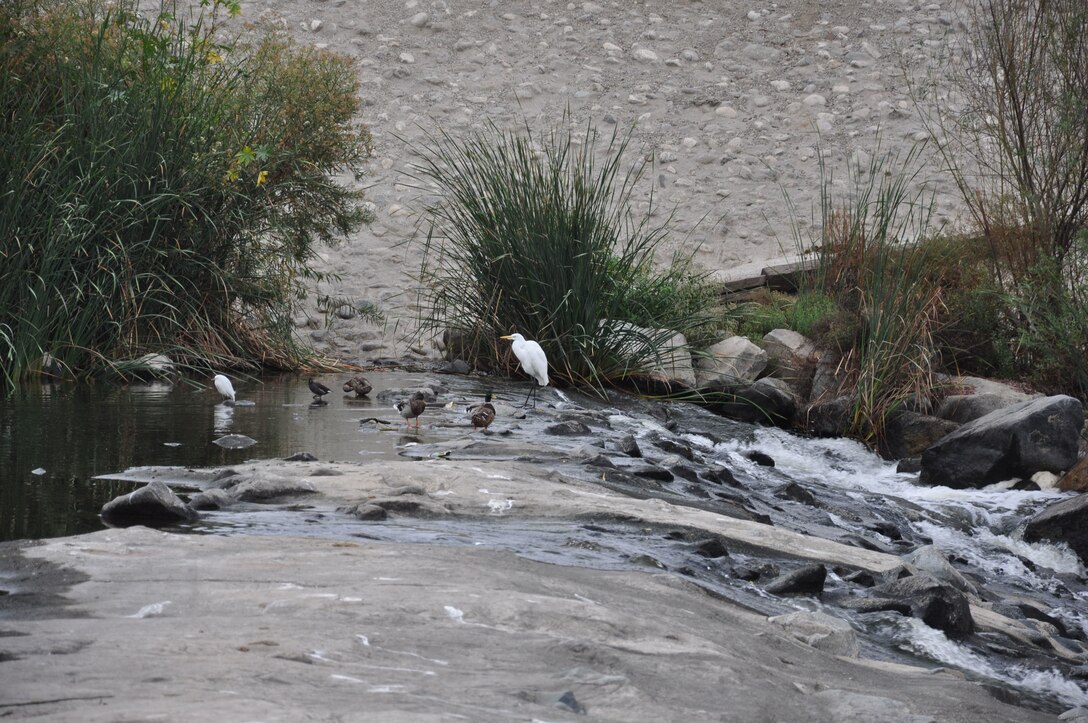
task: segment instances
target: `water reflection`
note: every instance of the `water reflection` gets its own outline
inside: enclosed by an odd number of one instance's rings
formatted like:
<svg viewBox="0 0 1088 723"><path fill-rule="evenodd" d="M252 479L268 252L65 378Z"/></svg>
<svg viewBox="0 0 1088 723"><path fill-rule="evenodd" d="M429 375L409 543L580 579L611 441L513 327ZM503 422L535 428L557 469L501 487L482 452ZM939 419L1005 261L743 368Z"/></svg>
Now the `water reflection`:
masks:
<svg viewBox="0 0 1088 723"><path fill-rule="evenodd" d="M0 399L0 539L34 539L76 534L102 528L97 513L103 503L134 488L133 484L92 479L96 476L142 465L202 466L229 465L256 458L286 457L305 450L321 459L346 461L395 458L404 442L359 421L368 416L390 417L392 411L369 399L334 395L323 404L314 404L305 381L290 375L244 383L246 399L228 405L210 384L202 389L187 381L174 385L159 383L122 386L106 385L43 384L24 387L11 397ZM427 380L420 375L387 373L367 375L374 387L371 398L385 388L415 386ZM259 443L248 449L222 449L211 442L230 433L254 438ZM342 382L332 374L320 380L337 390Z"/></svg>

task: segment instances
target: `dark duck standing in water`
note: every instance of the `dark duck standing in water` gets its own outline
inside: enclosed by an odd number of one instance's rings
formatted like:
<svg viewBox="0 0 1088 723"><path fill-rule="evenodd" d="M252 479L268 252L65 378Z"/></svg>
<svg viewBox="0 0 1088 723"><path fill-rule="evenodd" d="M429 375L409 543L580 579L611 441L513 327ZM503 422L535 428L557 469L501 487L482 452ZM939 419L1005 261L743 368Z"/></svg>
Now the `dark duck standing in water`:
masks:
<svg viewBox="0 0 1088 723"><path fill-rule="evenodd" d="M474 429L487 429L490 424L494 421L496 413L495 407L491 404L492 395L489 391L485 396L484 403L469 407L471 414L471 421Z"/></svg>
<svg viewBox="0 0 1088 723"><path fill-rule="evenodd" d="M395 403L395 408L406 421L416 419L416 429L419 430L419 418L426 408L426 402L422 392L418 392L408 401L403 401Z"/></svg>
<svg viewBox="0 0 1088 723"><path fill-rule="evenodd" d="M315 399L321 400L324 395L329 394L331 390L326 386L318 382L311 378L308 381L308 387L313 394Z"/></svg>
<svg viewBox="0 0 1088 723"><path fill-rule="evenodd" d="M356 397L362 397L368 395L373 388L371 384L362 376L355 376L343 385L343 391L347 393L355 392Z"/></svg>

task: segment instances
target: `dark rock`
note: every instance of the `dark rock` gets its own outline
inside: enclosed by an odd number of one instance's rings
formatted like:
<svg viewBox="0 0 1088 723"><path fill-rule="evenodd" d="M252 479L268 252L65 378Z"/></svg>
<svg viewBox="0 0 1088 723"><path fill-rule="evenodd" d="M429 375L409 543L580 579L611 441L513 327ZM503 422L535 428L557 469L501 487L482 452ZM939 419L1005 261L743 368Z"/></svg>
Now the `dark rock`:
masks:
<svg viewBox="0 0 1088 723"><path fill-rule="evenodd" d="M769 593L781 595L787 594L808 595L819 595L823 590L827 572L826 567L821 564L811 564L790 572L780 575L766 585L764 589Z"/></svg>
<svg viewBox="0 0 1088 723"><path fill-rule="evenodd" d="M873 589L874 596L886 598L908 604L913 616L920 619L931 627L942 631L951 637L960 637L968 635L974 630L974 623L966 596L951 585L943 583L928 575L921 574L903 578L882 584Z"/></svg>
<svg viewBox="0 0 1088 723"><path fill-rule="evenodd" d="M556 701L556 707L565 709L577 714L583 714L587 711L584 706L578 702L573 692L568 690L561 694Z"/></svg>
<svg viewBox="0 0 1088 723"><path fill-rule="evenodd" d="M789 499L807 505L820 508L820 504L814 495L808 490L795 482L790 482L775 493L775 496L781 499Z"/></svg>
<svg viewBox="0 0 1088 723"><path fill-rule="evenodd" d="M917 457L941 438L959 428L960 424L932 416L911 411L900 410L888 416L884 434L883 451L888 458L897 459Z"/></svg>
<svg viewBox="0 0 1088 723"><path fill-rule="evenodd" d="M720 538L714 537L694 543L693 547L695 552L704 557L715 559L730 556Z"/></svg>
<svg viewBox="0 0 1088 723"><path fill-rule="evenodd" d="M591 432L590 428L582 422L575 420L567 420L548 426L543 431L547 434L557 436L570 436L585 435Z"/></svg>
<svg viewBox="0 0 1088 723"><path fill-rule="evenodd" d="M920 455L919 457L913 457L900 459L897 465L896 472L902 474L915 474L920 472L922 467Z"/></svg>
<svg viewBox="0 0 1088 723"><path fill-rule="evenodd" d="M750 581L754 581L761 578L772 577L777 577L779 574L779 569L774 563L764 563L758 566L741 563L733 566L733 576L739 579Z"/></svg>
<svg viewBox="0 0 1088 723"><path fill-rule="evenodd" d="M633 435L624 435L619 441L619 448L622 453L630 457L637 458L641 458L643 454L638 444Z"/></svg>
<svg viewBox="0 0 1088 723"><path fill-rule="evenodd" d="M852 408L853 404L850 398L845 396L841 396L829 399L816 401L808 407L803 416L802 426L810 433L822 437L836 437L847 436L851 428Z"/></svg>
<svg viewBox="0 0 1088 723"><path fill-rule="evenodd" d="M1086 563L1088 563L1088 493L1083 493L1048 506L1032 518L1026 525L1023 536L1024 540L1028 542L1046 541L1066 544Z"/></svg>
<svg viewBox="0 0 1088 723"><path fill-rule="evenodd" d="M749 450L744 456L758 465L768 467L775 467L775 460L767 454L757 450Z"/></svg>
<svg viewBox="0 0 1088 723"><path fill-rule="evenodd" d="M912 609L909 602L882 597L856 597L842 599L837 601L840 606L861 613L896 612L904 616L910 615Z"/></svg>
<svg viewBox="0 0 1088 723"><path fill-rule="evenodd" d="M629 470L631 474L640 477L659 481L668 482L674 480L674 475L669 470L651 465L643 467L635 468Z"/></svg>
<svg viewBox="0 0 1088 723"><path fill-rule="evenodd" d="M1028 602L1020 602L1017 607L1022 616L1031 619L1044 622L1054 627L1060 636L1065 637L1072 637L1076 635L1076 631L1070 631L1060 619L1049 614L1032 603Z"/></svg>
<svg viewBox="0 0 1088 723"><path fill-rule="evenodd" d="M1013 396L1007 394L984 393L980 394L950 395L943 399L936 413L940 418L961 424L968 423L993 412L1023 401L1023 395Z"/></svg>
<svg viewBox="0 0 1088 723"><path fill-rule="evenodd" d="M699 482L700 480L697 470L687 466L678 464L668 468L671 473L676 477L692 482Z"/></svg>
<svg viewBox="0 0 1088 723"><path fill-rule="evenodd" d="M797 412L797 402L787 383L779 379L766 377L747 385L734 383L720 380L711 382L699 391L707 400L707 407L716 413L729 418L755 424L768 424L780 427L790 427Z"/></svg>
<svg viewBox="0 0 1088 723"><path fill-rule="evenodd" d="M192 521L198 517L197 512L184 503L166 484L160 481L154 481L129 494L118 497L105 504L100 513L103 521L108 525L116 527L129 527L135 525L142 525L150 527L160 527L182 522Z"/></svg>
<svg viewBox="0 0 1088 723"><path fill-rule="evenodd" d="M920 480L923 484L947 486L957 488L978 487L1013 478L1028 478L1042 470L1059 473L1071 467L1077 460L1079 435L1084 423L1084 412L1080 401L1068 396L1059 395L1027 401L993 412L964 425L941 439L923 453Z"/></svg>
<svg viewBox="0 0 1088 723"><path fill-rule="evenodd" d="M300 452L285 458L285 461L296 462L308 462L317 461L317 457L308 452Z"/></svg>
<svg viewBox="0 0 1088 723"><path fill-rule="evenodd" d="M844 581L860 585L864 587L873 587L878 583L877 578L869 570L858 570L851 573L841 576Z"/></svg>

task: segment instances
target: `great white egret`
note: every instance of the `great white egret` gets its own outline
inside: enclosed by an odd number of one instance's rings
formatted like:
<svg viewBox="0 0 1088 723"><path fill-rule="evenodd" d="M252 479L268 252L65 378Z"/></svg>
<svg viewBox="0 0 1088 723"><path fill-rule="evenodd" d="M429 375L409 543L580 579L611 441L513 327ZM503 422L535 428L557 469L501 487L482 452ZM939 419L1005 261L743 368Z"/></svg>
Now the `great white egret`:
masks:
<svg viewBox="0 0 1088 723"><path fill-rule="evenodd" d="M331 390L323 384L312 379L308 379L308 387L313 394L315 399L320 400L324 395L329 394Z"/></svg>
<svg viewBox="0 0 1088 723"><path fill-rule="evenodd" d="M346 393L354 392L358 398L368 395L373 388L371 384L362 376L355 376L343 385L343 391Z"/></svg>
<svg viewBox="0 0 1088 723"><path fill-rule="evenodd" d="M512 340L512 351L519 360L522 370L532 378L534 383L521 407L527 406L530 395L533 399L533 406L535 407L537 386L547 386L549 382L548 375L548 363L546 355L541 346L535 341L525 339L519 332L500 337L500 339Z"/></svg>
<svg viewBox="0 0 1088 723"><path fill-rule="evenodd" d="M491 403L492 397L492 392L486 392L484 404L474 405L469 408L471 412L471 421L474 429L486 429L494 420L497 412Z"/></svg>
<svg viewBox="0 0 1088 723"><path fill-rule="evenodd" d="M395 404L395 408L406 421L414 418L416 421L416 428L419 429L419 418L426 408L426 402L422 392L418 392L408 401L402 401Z"/></svg>
<svg viewBox="0 0 1088 723"><path fill-rule="evenodd" d="M223 396L233 402L236 400L236 394L231 382L227 377L221 374L216 374L213 379L214 385L217 391Z"/></svg>

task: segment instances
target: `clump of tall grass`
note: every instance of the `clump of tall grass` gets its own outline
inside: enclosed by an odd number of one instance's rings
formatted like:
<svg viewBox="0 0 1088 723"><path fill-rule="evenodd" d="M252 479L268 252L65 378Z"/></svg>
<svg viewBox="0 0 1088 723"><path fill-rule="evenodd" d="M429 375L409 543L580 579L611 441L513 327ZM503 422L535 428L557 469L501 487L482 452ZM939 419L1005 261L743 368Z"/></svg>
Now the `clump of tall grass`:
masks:
<svg viewBox="0 0 1088 723"><path fill-rule="evenodd" d="M222 16L238 12L237 0L206 0L190 15L170 3L145 16L135 0L14 0L0 4L0 137L5 159L0 171L0 363L8 386L35 372L46 354L75 375L151 352L167 353L181 364L292 367L307 357L294 343L290 317L307 280L320 276L310 266L317 242L330 242L366 221L359 191L334 182L335 173L359 173L370 150L370 133L354 121L359 105L355 69L344 57L300 47L277 34L228 35Z"/></svg>
<svg viewBox="0 0 1088 723"><path fill-rule="evenodd" d="M839 200L833 192L833 175L822 165L821 221L819 237L808 251L815 259L815 271L809 292L834 300L837 311L826 315L824 335L833 339L842 356L840 367L847 381L840 393L848 391L852 397L851 432L879 447L888 415L908 400L927 399L936 388L935 374L940 362L934 335L944 322L944 291L937 247L929 242L932 198L920 181L919 145L904 154L873 152L866 167L850 165L847 186L850 192L846 200Z"/></svg>
<svg viewBox="0 0 1088 723"><path fill-rule="evenodd" d="M419 188L430 195L423 217L427 238L422 270L422 331L434 333L450 329L477 342L469 348L479 362L509 369L515 364L505 347L494 344L498 336L517 331L540 342L548 354L553 377L570 384L600 388L606 382L642 372L660 358L661 351L676 332L694 334L711 322L707 312L713 294L691 266L690 256L678 256L662 272L654 266L654 255L666 237L668 219L657 225L633 213L633 196L646 163L623 164L631 135L603 136L590 124L578 135L568 121L540 138L529 131L505 132L492 125L463 139L440 132L430 136L420 148L416 176Z"/></svg>

